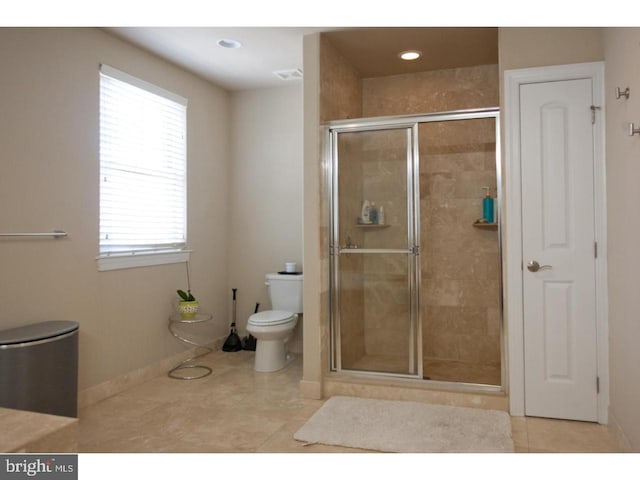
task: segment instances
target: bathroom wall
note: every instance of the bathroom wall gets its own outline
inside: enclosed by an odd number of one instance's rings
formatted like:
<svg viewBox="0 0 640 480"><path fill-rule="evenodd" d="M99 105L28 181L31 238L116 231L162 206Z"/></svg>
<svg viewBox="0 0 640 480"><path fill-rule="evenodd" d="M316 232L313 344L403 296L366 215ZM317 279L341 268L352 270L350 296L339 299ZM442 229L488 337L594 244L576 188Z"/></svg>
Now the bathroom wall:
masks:
<svg viewBox="0 0 640 480"><path fill-rule="evenodd" d="M498 106L498 65L484 65L479 66L383 77L369 78L363 80L363 116L398 115L435 112L474 108Z"/></svg>
<svg viewBox="0 0 640 480"><path fill-rule="evenodd" d="M303 236L304 246L303 251L305 278L304 285L304 300L303 371L300 389L302 398L322 398L323 394L322 379L328 365L328 329L323 315L327 315L326 304L328 300L328 289L323 280L327 278L328 263L326 259L327 229L325 207L321 202L321 193L323 178L326 182L322 160L322 149L320 125L320 33L303 36L303 112L304 116L303 137Z"/></svg>
<svg viewBox="0 0 640 480"><path fill-rule="evenodd" d="M362 117L362 88L360 75L331 43L325 36L320 34L320 122Z"/></svg>
<svg viewBox="0 0 640 480"><path fill-rule="evenodd" d="M302 83L294 83L286 86L237 92L231 93L230 114L231 155L229 187L229 273L227 295L231 301L231 288L237 288L237 319L239 332L245 336L247 319L254 312L255 304L260 302L260 312L271 308L264 274L284 270L284 262L296 262L298 270L303 271L302 256L302 154L303 119L302 104ZM290 345L291 351L302 352L301 337L303 322L299 322Z"/></svg>
<svg viewBox="0 0 640 480"><path fill-rule="evenodd" d="M605 89L607 194L609 319L610 375L610 408L609 423L616 427L622 447L629 451L640 452L640 420L637 407L640 403L640 377L636 369L640 362L640 351L638 347L640 336L638 281L640 258L638 247L640 240L640 217L632 213L640 202L640 190L637 185L637 180L640 176L640 140L637 135L629 138L626 128L629 122L640 123L640 28L606 28L604 32L604 46L606 65ZM615 99L615 87L625 88L630 87L630 99Z"/></svg>
<svg viewBox="0 0 640 480"><path fill-rule="evenodd" d="M500 300L498 232L475 229L472 223L482 216L482 186L489 186L494 198L496 194L495 123L492 119L422 124L419 129L420 155L420 190L422 289L421 293L424 367L425 375L431 379L500 384L500 357L499 304ZM363 80L363 116L399 115L498 106L498 65L480 66L367 79ZM367 353L381 355L402 351L397 348L390 348L387 340L397 317L386 314L383 305L388 299L372 291L364 300L370 307L371 328L367 328L367 344L377 348L367 349ZM391 170L383 167L374 175L365 177L365 182L381 182L380 177L391 175ZM377 196L391 200L401 187L390 183L390 191L381 191ZM385 207L389 216L393 216L393 206ZM389 291L398 290L388 283Z"/></svg>
<svg viewBox="0 0 640 480"><path fill-rule="evenodd" d="M98 253L99 65L104 62L188 98L188 245L193 251L191 259L192 287L204 310L215 316L202 334L215 339L227 334L229 316L227 227L228 223L228 172L229 100L226 91L97 28L1 28L0 33L0 104L2 108L0 123L0 228L3 232L48 231L57 227L70 233L68 239L0 240L0 329L53 319L77 320L80 324L80 390L166 358L185 349L167 332L167 319L172 311L176 288L186 288L185 264L168 265L102 272L98 273L95 258Z"/></svg>
<svg viewBox="0 0 640 480"><path fill-rule="evenodd" d="M601 28L557 27L500 27L499 32L499 62L501 70L553 65L599 61L604 58Z"/></svg>

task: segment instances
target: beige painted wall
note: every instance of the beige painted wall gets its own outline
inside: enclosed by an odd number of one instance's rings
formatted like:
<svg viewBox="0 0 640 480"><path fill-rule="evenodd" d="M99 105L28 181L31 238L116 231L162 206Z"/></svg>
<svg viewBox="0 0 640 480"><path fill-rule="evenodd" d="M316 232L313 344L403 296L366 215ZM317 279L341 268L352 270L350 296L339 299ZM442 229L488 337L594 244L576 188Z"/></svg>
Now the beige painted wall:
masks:
<svg viewBox="0 0 640 480"><path fill-rule="evenodd" d="M0 119L0 231L46 231L59 227L69 232L69 239L0 240L0 329L53 319L77 320L80 324L80 390L167 357L184 349L167 331L167 318L172 311L176 288L185 288L184 264L98 272L95 259L98 252L99 64L108 64L188 98L188 244L192 250L192 288L205 309L216 317L204 333L212 338L224 336L228 328L227 230L228 96L225 91L98 29L0 29L0 104L3 110Z"/></svg>
<svg viewBox="0 0 640 480"><path fill-rule="evenodd" d="M238 288L237 313L238 329L245 336L247 319L254 311L256 302L260 302L260 311L271 309L264 274L284 270L286 262L297 262L298 270L302 272L302 167L303 145L302 83L296 83L286 87L253 90L233 93L231 97L231 146L229 214L229 263L228 295L231 300L231 288Z"/></svg>
<svg viewBox="0 0 640 480"><path fill-rule="evenodd" d="M640 323L638 319L640 308L640 298L638 294L638 272L640 268L640 255L637 250L640 239L640 217L633 213L640 202L640 189L637 182L640 177L640 138L627 136L627 126L630 121L640 125L640 28L611 28L604 31L604 43L606 63L605 83L607 192L609 317L610 351L610 411L612 419L622 428L628 442L626 447L640 453L640 417L637 412L640 401L640 379L637 368L640 363ZM615 87L630 88L631 94L629 99L615 99Z"/></svg>
<svg viewBox="0 0 640 480"><path fill-rule="evenodd" d="M502 70L509 69L599 61L603 59L602 28L552 27L525 28L521 27L506 28L499 28L499 62Z"/></svg>
<svg viewBox="0 0 640 480"><path fill-rule="evenodd" d="M303 81L303 106L304 118L303 137L304 141L303 182L304 191L303 210L304 214L303 229L304 251L303 249L305 278L304 287L304 317L305 326L303 340L304 355L303 360L303 377L300 385L302 396L306 398L322 398L321 378L322 372L321 303L328 298L322 292L323 265L320 256L322 251L320 230L321 226L320 188L322 175L319 161L321 154L320 119L320 34L310 34L303 38L303 69L305 73Z"/></svg>

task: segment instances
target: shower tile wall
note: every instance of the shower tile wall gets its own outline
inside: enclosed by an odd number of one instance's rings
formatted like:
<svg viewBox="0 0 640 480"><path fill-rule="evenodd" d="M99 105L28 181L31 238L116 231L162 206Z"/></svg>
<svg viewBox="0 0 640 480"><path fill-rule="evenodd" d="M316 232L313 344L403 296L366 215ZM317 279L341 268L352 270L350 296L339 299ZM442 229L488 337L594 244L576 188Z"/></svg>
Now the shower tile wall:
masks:
<svg viewBox="0 0 640 480"><path fill-rule="evenodd" d="M320 122L353 118L360 118L362 114L362 88L361 79L356 71L341 54L337 51L326 37L321 36L320 55Z"/></svg>
<svg viewBox="0 0 640 480"><path fill-rule="evenodd" d="M367 356L385 356L389 365L379 370L406 372L408 365L410 330L408 278L407 255L384 254L366 255L364 267L366 281L364 286L365 324L365 351ZM363 247L368 248L404 249L408 247L407 238L407 130L372 131L366 134L364 145L363 174L363 195L360 200L366 199L384 207L386 228L366 230Z"/></svg>
<svg viewBox="0 0 640 480"><path fill-rule="evenodd" d="M340 274L341 295L340 300L340 339L342 346L342 368L354 368L355 364L365 353L365 328L364 321L365 317L364 280L364 259L362 255L341 255ZM360 206L363 193L362 172L363 145L362 138L357 134L341 134L338 153L340 161L338 180L339 198L339 215L341 227L340 245L362 245L364 241L362 230L354 227L357 218L360 214Z"/></svg>
<svg viewBox="0 0 640 480"><path fill-rule="evenodd" d="M478 66L383 77L368 78L362 79L363 108L362 113L364 117L426 113L474 108L493 107L499 105L498 65Z"/></svg>
<svg viewBox="0 0 640 480"><path fill-rule="evenodd" d="M491 186L492 196L496 195L495 144L494 121L490 119L420 125L420 166L421 228L423 363L425 375L435 380L500 384L499 279L499 264L497 232L476 229L471 224L482 215L482 186ZM499 102L497 65L482 66L367 79L363 80L363 116L399 115L497 106ZM380 286L376 295L365 293L367 354L386 355L395 354L393 350L384 351L385 339L398 317L387 312L383 306L387 298L379 292ZM369 191L374 175L365 175L365 192ZM395 288L390 282L387 289L390 294ZM379 168L377 174L384 175L384 169Z"/></svg>
<svg viewBox="0 0 640 480"><path fill-rule="evenodd" d="M494 384L500 384L500 353L499 306L500 296L499 257L497 231L474 228L472 223L482 216L482 186L489 186L494 197L496 185L495 150L495 123L492 118L420 125L420 181L422 295L424 374L432 379Z"/></svg>
<svg viewBox="0 0 640 480"><path fill-rule="evenodd" d="M437 380L440 372L445 380L484 383L499 383L500 362L497 232L475 230L470 224L481 215L482 186L491 184L495 196L495 166L489 152L491 142L481 133L468 135L464 145L454 145L446 136L460 134L449 127L441 139L440 147L421 151L421 235L423 242L430 241L431 245L422 244L422 252L433 246L435 251L422 257L423 344L425 374ZM320 72L321 92L320 97L321 121L432 112L497 106L499 101L497 64L385 77L363 79L325 37L321 36ZM406 330L397 321L406 317L406 305L399 283L403 267L394 259L381 258L376 264L352 255L343 264L343 280L348 286L344 314L351 320L342 326L343 367L386 370L396 360L406 362ZM365 141L359 146L353 141L345 149L351 149L352 163L341 166L341 173L351 185L341 193L351 206L341 210L341 215L357 216L363 198L384 203L387 223L406 222L406 212L395 207L403 201L393 196L405 193L396 191L388 180L397 165L381 146ZM398 231L391 227L382 231L351 232L351 242L371 248L390 245ZM323 209L321 227L323 270L323 285L328 285L328 212ZM323 365L328 355L327 291L323 291L322 337ZM328 193L324 180L321 189L321 205L328 205ZM461 271L465 261L472 261L473 271ZM455 245L457 256L447 257L446 249ZM421 146L430 131L421 129ZM375 280L365 290L363 279ZM364 153L359 156L355 153L361 147ZM362 175L362 183L355 181L358 175ZM389 305L389 298L400 300ZM439 210L437 204L449 206Z"/></svg>

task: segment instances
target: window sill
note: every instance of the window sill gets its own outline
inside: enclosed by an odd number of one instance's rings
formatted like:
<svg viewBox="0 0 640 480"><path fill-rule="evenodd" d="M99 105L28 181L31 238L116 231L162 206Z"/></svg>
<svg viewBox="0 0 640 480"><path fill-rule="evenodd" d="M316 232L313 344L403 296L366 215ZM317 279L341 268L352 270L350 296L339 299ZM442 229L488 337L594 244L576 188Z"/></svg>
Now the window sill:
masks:
<svg viewBox="0 0 640 480"><path fill-rule="evenodd" d="M178 263L183 263L189 261L191 250L171 250L171 251L117 254L117 253L99 255L96 259L98 267L98 271L104 271L124 269Z"/></svg>

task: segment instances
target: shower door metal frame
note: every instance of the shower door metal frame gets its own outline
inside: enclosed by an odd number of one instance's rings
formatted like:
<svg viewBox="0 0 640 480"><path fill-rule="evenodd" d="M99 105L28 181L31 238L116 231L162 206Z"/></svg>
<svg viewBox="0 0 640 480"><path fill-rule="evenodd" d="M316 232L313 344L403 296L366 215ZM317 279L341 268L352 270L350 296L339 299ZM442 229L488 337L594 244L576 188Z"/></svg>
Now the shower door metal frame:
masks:
<svg viewBox="0 0 640 480"><path fill-rule="evenodd" d="M420 285L419 248L419 213L418 140L418 123L406 120L392 123L353 124L341 126L335 125L327 127L328 150L330 157L328 162L329 170L330 225L329 230L330 281L331 285L330 293L331 337L331 369L337 371L345 371L396 377L423 378L422 362L417 360L422 356L421 327L419 320L419 289ZM408 282L410 302L409 314L410 326L409 343L408 374L373 371L342 369L341 349L338 345L340 334L339 258L341 254L397 254L406 255L408 260ZM338 135L344 133L369 132L370 131L406 130L407 142L407 249L372 249L360 248L356 249L342 248L339 242L338 147Z"/></svg>
<svg viewBox="0 0 640 480"><path fill-rule="evenodd" d="M499 291L501 370L501 385L493 385L431 380L423 379L422 336L420 297L421 280L420 247L419 141L418 136L419 124L426 123L489 118L495 118L495 123L497 204L496 215L499 257L502 267L502 229L501 220L502 198L502 186L500 144L500 111L498 107L421 114L364 118L333 121L323 124L325 143L324 157L329 205L329 256L330 370L352 374L417 379L435 386L439 385L456 390L467 390L489 392L505 392L506 372L504 330L502 269L500 269ZM407 163L409 167L407 172L408 246L414 261L410 263L409 277L411 297L410 305L411 327L411 344L416 346L418 352L410 352L410 358L417 358L414 374L401 374L386 372L343 369L341 364L340 333L340 320L339 245L338 137L339 133L360 132L395 129L408 129ZM359 249L363 253L410 253L404 250Z"/></svg>

